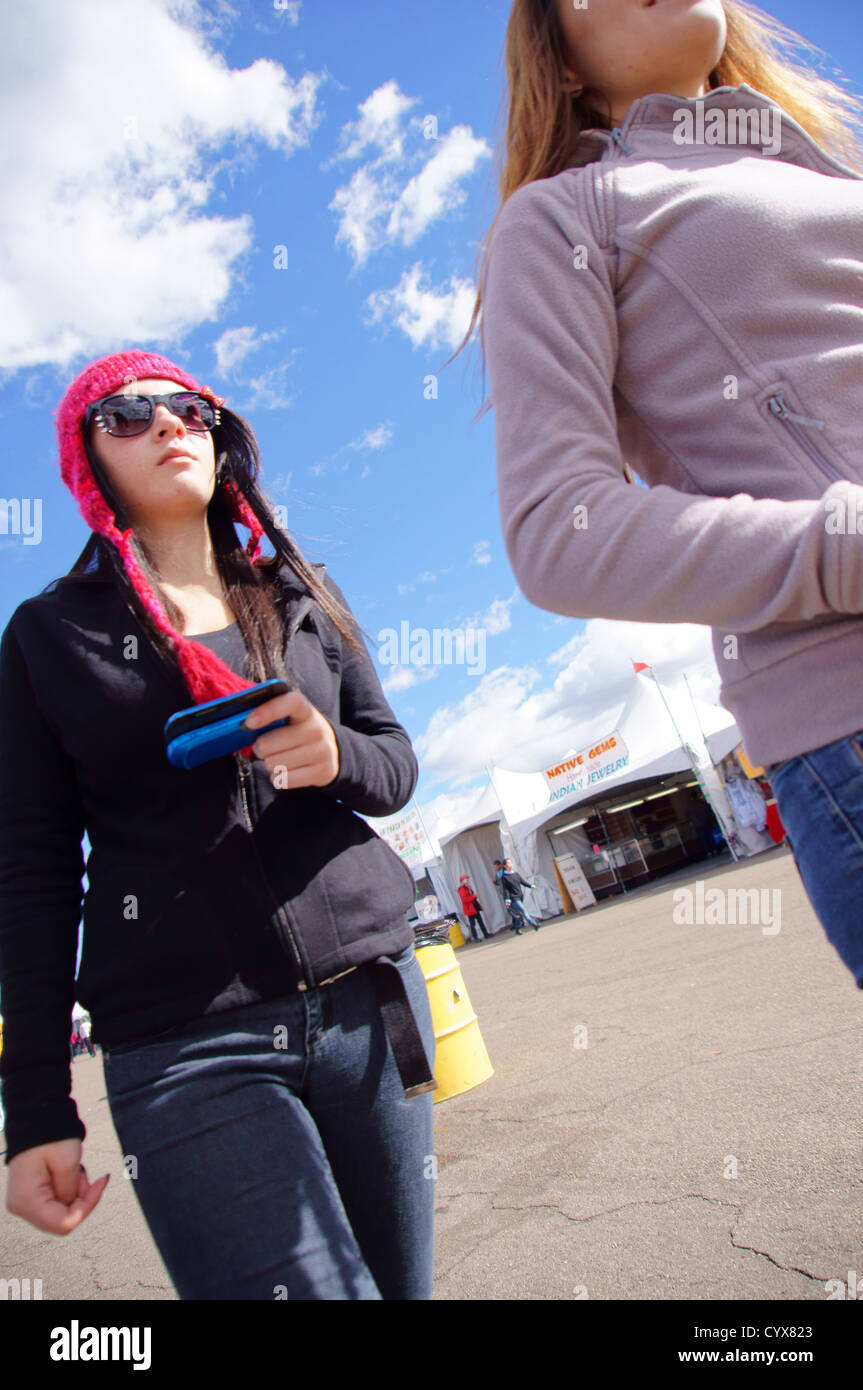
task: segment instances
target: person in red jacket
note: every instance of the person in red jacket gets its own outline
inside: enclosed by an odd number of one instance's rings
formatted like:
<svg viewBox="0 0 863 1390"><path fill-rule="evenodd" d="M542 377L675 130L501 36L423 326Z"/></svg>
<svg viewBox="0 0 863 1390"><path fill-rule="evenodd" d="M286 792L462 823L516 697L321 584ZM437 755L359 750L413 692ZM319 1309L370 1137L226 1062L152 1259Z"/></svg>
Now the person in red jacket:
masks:
<svg viewBox="0 0 863 1390"><path fill-rule="evenodd" d="M488 939L491 935L486 929L481 911L481 905L470 885L466 875L461 875L458 890L462 903L462 910L468 921L472 941L480 942L483 938ZM483 937L479 936L474 929L475 920L483 932Z"/></svg>

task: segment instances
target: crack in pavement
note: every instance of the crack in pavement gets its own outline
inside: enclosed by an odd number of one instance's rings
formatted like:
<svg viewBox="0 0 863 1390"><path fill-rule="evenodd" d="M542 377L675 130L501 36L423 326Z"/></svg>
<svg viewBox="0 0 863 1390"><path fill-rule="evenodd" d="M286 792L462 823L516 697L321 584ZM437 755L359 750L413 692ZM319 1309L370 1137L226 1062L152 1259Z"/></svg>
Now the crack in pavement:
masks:
<svg viewBox="0 0 863 1390"><path fill-rule="evenodd" d="M767 1260L778 1269L788 1272L795 1272L800 1274L815 1282L827 1283L826 1281L806 1271L794 1266L785 1266L781 1264L766 1252L758 1250L754 1247L749 1247L741 1245L734 1241L733 1236L730 1232L731 1242L733 1248L754 1253Z"/></svg>
<svg viewBox="0 0 863 1390"><path fill-rule="evenodd" d="M599 1211L586 1216L572 1216L553 1203L529 1203L525 1205L505 1205L494 1202L494 1194L481 1191L447 1194L445 1200L470 1195L492 1195L491 1210L496 1211L511 1211L522 1212L545 1209L554 1211L575 1224L586 1224L599 1218L637 1207L670 1205L683 1200L698 1200L722 1207L731 1207L737 1214L728 1236L733 1249L755 1254L765 1259L780 1271L797 1273L815 1283L826 1284L827 1280L799 1267L783 1265L767 1252L739 1243L735 1240L736 1227L744 1214L744 1208L734 1203L702 1194L686 1193L663 1199L642 1199ZM499 1232L491 1232L460 1257L445 1271L441 1271L441 1277L450 1273L471 1256L489 1239ZM659 1275L664 1278L673 1276Z"/></svg>
<svg viewBox="0 0 863 1390"><path fill-rule="evenodd" d="M585 1224L601 1217L639 1206L662 1206L689 1199L701 1200L717 1205L730 1207L737 1212L739 1220L743 1210L735 1204L700 1194L684 1193L665 1199L643 1199L622 1204L617 1207L602 1210L587 1216L572 1216L563 1211L560 1207L552 1203L532 1203L525 1206L500 1206L492 1202L492 1210L507 1210L524 1211L544 1208L556 1211L566 1219L578 1224Z"/></svg>
<svg viewBox="0 0 863 1390"><path fill-rule="evenodd" d="M549 1119L590 1114L594 1112L604 1114L610 1107L639 1095L664 1080L681 1074L693 1068L715 1063L713 1055L689 1062L681 1067L659 1074L628 1092L623 1092L595 1105L558 1112L540 1113L522 1118L491 1115L487 1109L464 1109L459 1112L462 1116L486 1115L494 1122L524 1124L541 1122ZM805 1043L841 1038L846 1034L859 1032L858 1028L853 1027L846 1029L841 1029L801 1040L796 1038L784 1043L779 1042L735 1052L725 1052L721 1054L724 1061L755 1055L799 1048L801 1041ZM565 1069L561 1067L554 1074Z"/></svg>
<svg viewBox="0 0 863 1390"><path fill-rule="evenodd" d="M807 1271L794 1266L785 1266L781 1264L766 1252L737 1243L735 1239L736 1227L742 1217L743 1211L739 1208L737 1217L729 1233L729 1237L733 1248L754 1253L767 1260L777 1268L789 1272L796 1272L808 1278L814 1282L826 1283L827 1281Z"/></svg>

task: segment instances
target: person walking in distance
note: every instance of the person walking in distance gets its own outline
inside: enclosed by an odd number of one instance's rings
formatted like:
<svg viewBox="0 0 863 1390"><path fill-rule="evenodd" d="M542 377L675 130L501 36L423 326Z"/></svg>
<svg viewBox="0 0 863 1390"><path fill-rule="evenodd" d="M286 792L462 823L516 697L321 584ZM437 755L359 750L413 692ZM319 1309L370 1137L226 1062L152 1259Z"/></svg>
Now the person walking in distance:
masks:
<svg viewBox="0 0 863 1390"><path fill-rule="evenodd" d="M536 932L540 926L526 911L523 900L523 889L536 886L526 880L515 870L512 859L508 858L502 863L501 886L504 895L505 905L509 910L516 928L516 934L521 934L522 927L526 925L532 926Z"/></svg>
<svg viewBox="0 0 863 1390"><path fill-rule="evenodd" d="M88 1016L82 1016L79 1022L79 1035L83 1044L87 1049L91 1057L95 1057L95 1051L91 1039L91 1021Z"/></svg>
<svg viewBox="0 0 863 1390"><path fill-rule="evenodd" d="M56 414L61 472L93 533L70 571L16 608L0 639L0 977L5 1033L0 1069L6 1121L7 1209L42 1230L68 1235L102 1199L107 1175L91 1183L81 1156L86 1130L70 1095L68 1022L74 999L87 1011L103 1056L108 1105L122 1153L138 1156L134 1193L180 1299L430 1300L433 1274L433 1021L408 915L416 897L410 870L364 818L392 815L410 801L419 772L411 741L387 702L365 643L338 584L299 552L258 482L260 454L251 426L181 366L146 351L130 350L91 362L70 385ZM272 677L288 686L246 715L247 745L189 768L175 767L166 756L165 723L176 712L243 691ZM85 830L90 843L81 963L75 979Z"/></svg>
<svg viewBox="0 0 863 1390"><path fill-rule="evenodd" d="M482 266L466 345L482 308L482 342L495 414L498 505L506 551L520 589L536 607L572 618L710 625L724 706L735 716L750 761L766 770L808 899L838 955L863 990L863 529L863 453L860 448L863 249L863 101L806 63L813 45L744 0L646 4L641 0L513 0L507 26L508 116L500 179L501 203L480 249Z"/></svg>
<svg viewBox="0 0 863 1390"><path fill-rule="evenodd" d="M472 941L479 942L483 939L488 939L490 935L485 926L479 901L471 887L467 875L462 875L459 882L458 890L464 914L467 918ZM482 938L474 929L474 921L482 931Z"/></svg>

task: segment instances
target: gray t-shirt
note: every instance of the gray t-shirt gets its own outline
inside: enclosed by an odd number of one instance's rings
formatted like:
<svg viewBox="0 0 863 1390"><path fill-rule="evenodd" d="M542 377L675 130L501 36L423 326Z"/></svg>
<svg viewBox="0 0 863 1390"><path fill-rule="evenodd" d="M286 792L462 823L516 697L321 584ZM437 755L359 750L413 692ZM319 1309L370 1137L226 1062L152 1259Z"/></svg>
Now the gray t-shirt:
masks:
<svg viewBox="0 0 863 1390"><path fill-rule="evenodd" d="M187 634L188 640L199 642L209 648L235 673L251 680L253 676L248 666L248 654L237 620L224 629L199 635Z"/></svg>

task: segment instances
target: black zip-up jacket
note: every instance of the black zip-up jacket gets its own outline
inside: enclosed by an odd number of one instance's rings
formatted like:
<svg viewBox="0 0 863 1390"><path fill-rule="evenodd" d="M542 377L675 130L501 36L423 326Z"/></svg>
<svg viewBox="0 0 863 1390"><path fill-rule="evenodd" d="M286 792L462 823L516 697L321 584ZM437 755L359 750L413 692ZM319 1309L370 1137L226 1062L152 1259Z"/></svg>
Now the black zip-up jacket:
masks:
<svg viewBox="0 0 863 1390"><path fill-rule="evenodd" d="M500 882L504 897L521 901L523 897L522 887L529 888L533 886L516 871L504 871L501 877Z"/></svg>
<svg viewBox="0 0 863 1390"><path fill-rule="evenodd" d="M359 659L290 567L281 565L276 579L285 618L286 659L296 685L332 725L340 753L338 777L326 788L274 788L263 760L224 755L192 770L175 769L166 757L163 728L169 715L193 704L179 668L168 663L150 641L104 560L83 577L65 576L16 608L0 640L0 1001L5 1023L0 1072L6 1120L6 1165L21 1149L87 1133L70 1094L70 1011L76 998L92 1017L94 1039L105 1048L151 1038L210 1013L322 984L353 968L375 962L381 1009L408 1095L435 1087L393 956L414 941L406 913L416 900L412 873L362 817L392 814L409 802L419 770L408 735L392 713L370 658ZM82 957L76 983L75 966L84 874L82 838L89 837ZM324 575L329 590L344 603L340 588Z"/></svg>

